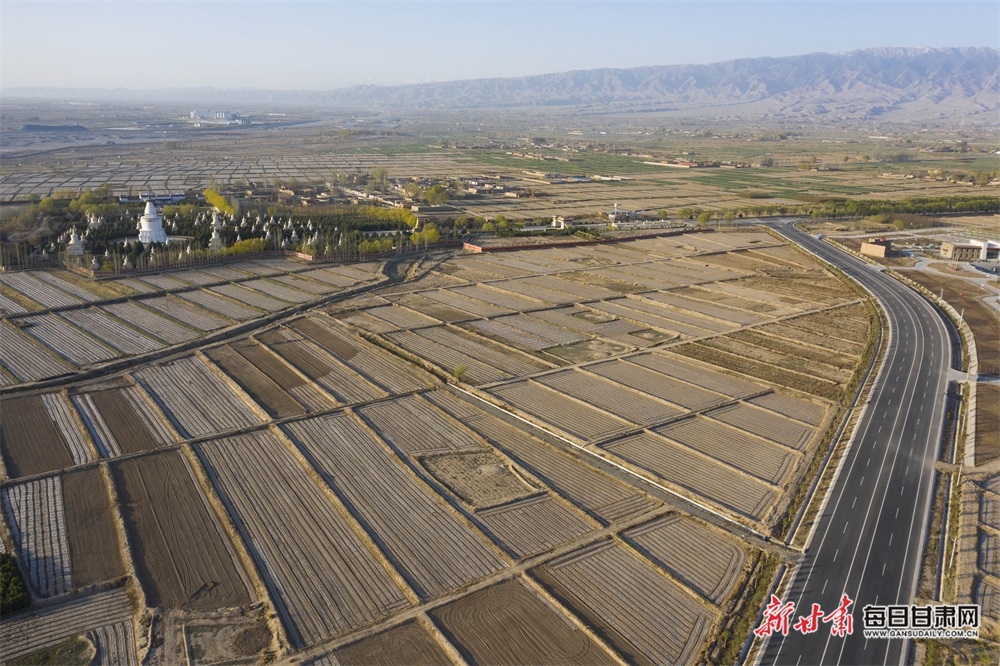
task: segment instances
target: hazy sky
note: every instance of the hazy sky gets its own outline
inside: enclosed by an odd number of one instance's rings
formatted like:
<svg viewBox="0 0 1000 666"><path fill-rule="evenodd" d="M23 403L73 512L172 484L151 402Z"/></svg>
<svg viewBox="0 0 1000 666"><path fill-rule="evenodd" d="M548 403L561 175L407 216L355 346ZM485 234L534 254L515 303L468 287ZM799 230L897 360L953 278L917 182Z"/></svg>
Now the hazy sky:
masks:
<svg viewBox="0 0 1000 666"><path fill-rule="evenodd" d="M939 2L798 0L783 2L682 1L600 2L537 0L521 2L325 1L303 2L208 1L50 2L43 0L0 0L0 87L29 86L156 88L190 86L275 89L330 89L357 84L390 84L498 76L515 76L580 69L714 62L744 57L794 55L820 51L839 52L875 46L1000 46L1000 3L995 0L943 0Z"/></svg>

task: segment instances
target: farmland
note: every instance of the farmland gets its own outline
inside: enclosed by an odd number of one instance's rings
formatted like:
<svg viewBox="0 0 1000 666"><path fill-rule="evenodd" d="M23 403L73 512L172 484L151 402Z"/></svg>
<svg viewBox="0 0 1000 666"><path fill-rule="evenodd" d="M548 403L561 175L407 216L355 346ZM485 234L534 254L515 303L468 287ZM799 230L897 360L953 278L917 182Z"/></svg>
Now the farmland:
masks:
<svg viewBox="0 0 1000 666"><path fill-rule="evenodd" d="M337 415L316 421L299 422L292 427L292 433L317 460L319 470L334 488L340 490L363 524L367 525L421 597L431 597L485 576L504 567L506 563L488 544L484 536L475 531L433 496L394 454L378 442L350 417ZM441 553L438 547L439 539L449 543L449 553ZM353 470L349 475L339 470Z"/></svg>
<svg viewBox="0 0 1000 666"><path fill-rule="evenodd" d="M98 468L68 472L62 476L63 504L71 567L71 577L75 587L82 588L118 578L125 573L118 537L111 511L111 504L107 482Z"/></svg>
<svg viewBox="0 0 1000 666"><path fill-rule="evenodd" d="M4 660L14 659L60 643L68 638L90 631L123 623L131 624L134 611L133 604L125 590L118 588L72 599L58 606L50 606L39 612L10 619L0 624L0 643L3 647L2 656Z"/></svg>
<svg viewBox="0 0 1000 666"><path fill-rule="evenodd" d="M71 398L94 441L102 457L115 457L174 443L174 438L165 422L155 414L151 404L147 402L141 389L135 385L122 388L109 388L75 395Z"/></svg>
<svg viewBox="0 0 1000 666"><path fill-rule="evenodd" d="M200 446L199 451L235 519L276 606L292 645L301 647L344 634L383 618L409 604L406 595L367 542L354 531L354 526L311 479L301 465L273 434L261 433L254 436L224 440Z"/></svg>
<svg viewBox="0 0 1000 666"><path fill-rule="evenodd" d="M136 372L135 376L164 410L181 432L195 437L254 425L259 422L253 411L197 358L187 357L174 362L152 366Z"/></svg>
<svg viewBox="0 0 1000 666"><path fill-rule="evenodd" d="M732 523L765 535L774 528L804 477L870 336L867 306L834 276L764 232L747 230L733 233L693 232L600 245L441 255L419 279L379 285L374 265L304 267L287 260L257 260L121 278L90 295L45 278L4 284L25 307L0 325L17 351L3 362L3 515L12 546L33 590L64 606L67 593L134 585L139 616L154 616L147 637L130 616L79 629L107 658L163 663L194 649L215 660L236 652L236 634L256 631L244 657L370 663L411 661L687 663L705 659L762 553ZM73 375L132 354L137 362L78 380ZM368 290L310 307L312 301L361 284ZM46 379L57 385L40 392L30 382ZM127 296L102 301L112 288Z"/></svg>
<svg viewBox="0 0 1000 666"><path fill-rule="evenodd" d="M709 630L713 615L681 588L658 574L652 566L621 546L610 543L603 543L550 562L534 574L572 611L587 619L628 661L636 663L686 663L694 660ZM655 608L658 613L648 613Z"/></svg>
<svg viewBox="0 0 1000 666"><path fill-rule="evenodd" d="M70 555L65 523L63 493L60 477L46 478L6 487L3 494L3 504L31 584L39 596L50 596L64 593L71 588Z"/></svg>
<svg viewBox="0 0 1000 666"><path fill-rule="evenodd" d="M616 662L594 640L553 609L523 582L512 580L478 592L434 611L432 617L471 663L567 663L612 664Z"/></svg>
<svg viewBox="0 0 1000 666"><path fill-rule="evenodd" d="M0 281L0 310L6 315L0 325L0 364L7 372L0 371L0 386L21 382L30 382L69 374L77 369L129 356L145 354L194 340L200 336L328 295L376 279L373 266L364 264L348 269L311 269L293 262L262 262L238 262L233 268L219 266L177 271L170 274L144 274L139 278L123 278L81 287L78 282L88 282L63 271L34 271L2 274Z"/></svg>
<svg viewBox="0 0 1000 666"><path fill-rule="evenodd" d="M42 395L5 400L4 417L0 422L5 467L10 478L46 473L73 465L75 460L59 427L51 420Z"/></svg>
<svg viewBox="0 0 1000 666"><path fill-rule="evenodd" d="M123 516L133 550L138 575L150 606L166 608L181 607L204 610L241 606L252 601L244 573L240 572L232 554L232 547L199 492L183 458L175 451L116 462L112 468L117 491L123 505Z"/></svg>
<svg viewBox="0 0 1000 666"><path fill-rule="evenodd" d="M337 662L346 666L392 666L396 664L440 664L449 663L448 655L427 630L415 622L404 624L382 633L340 649L335 654Z"/></svg>

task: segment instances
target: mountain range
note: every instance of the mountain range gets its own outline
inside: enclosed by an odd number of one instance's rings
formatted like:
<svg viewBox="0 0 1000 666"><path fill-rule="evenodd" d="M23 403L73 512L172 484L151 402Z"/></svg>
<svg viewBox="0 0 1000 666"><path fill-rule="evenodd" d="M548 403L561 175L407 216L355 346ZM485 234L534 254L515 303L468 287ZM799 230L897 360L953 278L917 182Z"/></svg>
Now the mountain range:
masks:
<svg viewBox="0 0 1000 666"><path fill-rule="evenodd" d="M585 70L521 77L491 78L391 86L357 86L329 91L273 91L246 89L74 90L30 88L6 89L3 96L141 101L162 101L240 105L282 104L330 108L400 110L520 109L559 109L582 112L654 112L688 117L829 120L942 121L967 120L996 124L1000 107L1000 50L986 47L962 48L874 48L839 54L815 53L801 56L749 58L702 65L677 65Z"/></svg>

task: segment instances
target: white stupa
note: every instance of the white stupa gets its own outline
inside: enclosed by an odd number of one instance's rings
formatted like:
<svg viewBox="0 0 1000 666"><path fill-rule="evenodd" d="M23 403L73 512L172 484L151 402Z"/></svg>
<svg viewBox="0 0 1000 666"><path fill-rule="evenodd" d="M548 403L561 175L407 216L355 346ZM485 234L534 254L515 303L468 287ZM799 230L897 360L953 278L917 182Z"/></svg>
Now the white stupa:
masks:
<svg viewBox="0 0 1000 666"><path fill-rule="evenodd" d="M144 213L140 219L139 224L139 241L144 244L153 243L167 243L167 236L163 226L163 221L155 206L151 201L147 201Z"/></svg>
<svg viewBox="0 0 1000 666"><path fill-rule="evenodd" d="M223 240L220 233L220 229L218 227L214 228L208 246L210 250L215 251L221 250L224 246Z"/></svg>
<svg viewBox="0 0 1000 666"><path fill-rule="evenodd" d="M82 256L84 252L84 244L77 233L76 229L73 229L71 236L66 248L67 255L72 256Z"/></svg>

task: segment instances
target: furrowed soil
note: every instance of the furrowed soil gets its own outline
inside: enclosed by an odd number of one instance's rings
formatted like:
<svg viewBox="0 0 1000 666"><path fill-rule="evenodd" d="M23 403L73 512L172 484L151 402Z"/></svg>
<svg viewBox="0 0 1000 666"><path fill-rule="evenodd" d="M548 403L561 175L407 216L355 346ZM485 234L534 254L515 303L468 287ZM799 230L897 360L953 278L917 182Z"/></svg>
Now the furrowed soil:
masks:
<svg viewBox="0 0 1000 666"><path fill-rule="evenodd" d="M425 629L415 622L410 622L358 642L338 650L334 654L338 662L344 666L394 666L400 664L405 664L414 666L423 665L448 664L450 660L444 650Z"/></svg>
<svg viewBox="0 0 1000 666"><path fill-rule="evenodd" d="M977 464L981 461L993 460L1000 456L1000 385L994 384L979 383L976 388L976 456Z"/></svg>
<svg viewBox="0 0 1000 666"><path fill-rule="evenodd" d="M271 379L228 345L224 345L218 348L205 351L206 355L229 375L256 401L262 405L273 419L306 414L305 409L294 400Z"/></svg>
<svg viewBox="0 0 1000 666"><path fill-rule="evenodd" d="M112 518L109 490L104 477L97 468L69 472L62 477L65 519L68 536L74 585L79 588L124 576L124 569L117 531Z"/></svg>
<svg viewBox="0 0 1000 666"><path fill-rule="evenodd" d="M251 602L251 597L240 575L230 547L200 493L179 453L169 452L115 462L111 467L123 509L123 516L129 535L138 574L145 590L148 603L153 607L209 610L246 605Z"/></svg>
<svg viewBox="0 0 1000 666"><path fill-rule="evenodd" d="M821 397L837 401L843 392L840 385L779 368L771 364L757 361L698 343L692 343L673 348L672 352L745 374L777 385L786 386Z"/></svg>
<svg viewBox="0 0 1000 666"><path fill-rule="evenodd" d="M306 382L279 358L263 346L255 343L242 342L231 345L233 349L283 389L288 390L302 385Z"/></svg>
<svg viewBox="0 0 1000 666"><path fill-rule="evenodd" d="M787 355L799 357L809 362L821 363L831 365L841 369L851 370L858 360L846 354L841 354L828 349L815 349L791 340L776 338L751 330L746 330L731 334L727 336L737 341L744 342Z"/></svg>
<svg viewBox="0 0 1000 666"><path fill-rule="evenodd" d="M72 466L73 460L60 432L52 421L39 395L3 400L0 422L0 447L8 475L12 478L44 473Z"/></svg>
<svg viewBox="0 0 1000 666"><path fill-rule="evenodd" d="M615 661L586 634L519 581L512 580L487 588L432 611L429 615L458 648L468 663L485 664L611 664Z"/></svg>
<svg viewBox="0 0 1000 666"><path fill-rule="evenodd" d="M353 357L358 351L351 343L334 334L316 319L305 318L292 322L291 326L315 341L326 350L342 360L346 361Z"/></svg>
<svg viewBox="0 0 1000 666"><path fill-rule="evenodd" d="M988 294L977 285L960 278L952 278L919 271L906 271L905 276L921 284L937 295L943 294L943 298L957 310L964 311L963 317L973 332L977 349L980 374L993 375L1000 374L1000 315L981 299Z"/></svg>
<svg viewBox="0 0 1000 666"><path fill-rule="evenodd" d="M133 406L129 403L118 389L110 389L89 394L91 399L97 408L116 441L123 455L149 450L157 447L157 440L134 410Z"/></svg>
<svg viewBox="0 0 1000 666"><path fill-rule="evenodd" d="M300 339L287 339L279 331L271 331L258 336L261 341L270 346L270 349L308 378L314 381L321 379L334 369L326 360L319 356Z"/></svg>

